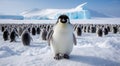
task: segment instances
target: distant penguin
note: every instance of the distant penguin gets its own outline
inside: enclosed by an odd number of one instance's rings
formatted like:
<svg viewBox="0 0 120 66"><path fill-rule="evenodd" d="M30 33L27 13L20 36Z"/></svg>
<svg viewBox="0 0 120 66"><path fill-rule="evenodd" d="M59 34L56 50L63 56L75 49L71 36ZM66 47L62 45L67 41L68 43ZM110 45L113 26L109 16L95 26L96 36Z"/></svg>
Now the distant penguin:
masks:
<svg viewBox="0 0 120 66"><path fill-rule="evenodd" d="M2 33L5 29L5 27L3 25L1 28Z"/></svg>
<svg viewBox="0 0 120 66"><path fill-rule="evenodd" d="M29 34L31 31L30 29L32 28L28 27Z"/></svg>
<svg viewBox="0 0 120 66"><path fill-rule="evenodd" d="M10 34L10 42L16 41L16 36L17 36L19 35L15 32L14 28Z"/></svg>
<svg viewBox="0 0 120 66"><path fill-rule="evenodd" d="M23 31L22 27L21 26L18 28L18 33L20 37Z"/></svg>
<svg viewBox="0 0 120 66"><path fill-rule="evenodd" d="M41 31L39 26L38 28L37 26L37 34L40 34L40 30Z"/></svg>
<svg viewBox="0 0 120 66"><path fill-rule="evenodd" d="M71 52L73 48L73 44L77 45L76 44L76 39L74 33L73 34L74 30L73 25L71 24L69 19L68 16L64 15L60 15L58 18L58 19L54 27L53 26L53 30L50 31L52 32L48 32L52 34L48 34L48 44L50 44L50 46L53 51L55 56L54 55L54 59L58 60L63 58L68 59L69 59L69 55Z"/></svg>
<svg viewBox="0 0 120 66"><path fill-rule="evenodd" d="M115 34L119 31L118 30L116 26L113 26L112 32Z"/></svg>
<svg viewBox="0 0 120 66"><path fill-rule="evenodd" d="M30 35L28 30L24 30L21 36L21 38L23 45L27 46L31 44L30 43L32 39Z"/></svg>
<svg viewBox="0 0 120 66"><path fill-rule="evenodd" d="M4 41L8 40L9 36L9 33L7 29L5 29L5 31L3 33L3 37Z"/></svg>
<svg viewBox="0 0 120 66"><path fill-rule="evenodd" d="M102 28L98 28L97 31L97 33L98 37L102 37L103 33Z"/></svg>
<svg viewBox="0 0 120 66"><path fill-rule="evenodd" d="M87 26L84 25L83 30L84 33L86 33Z"/></svg>
<svg viewBox="0 0 120 66"><path fill-rule="evenodd" d="M104 35L107 35L108 33L108 29L106 28L103 29Z"/></svg>
<svg viewBox="0 0 120 66"><path fill-rule="evenodd" d="M36 35L36 30L34 26L32 29L32 35Z"/></svg>
<svg viewBox="0 0 120 66"><path fill-rule="evenodd" d="M47 32L45 28L43 28L41 32L41 36L42 40L47 40L47 37L46 39L47 35Z"/></svg>
<svg viewBox="0 0 120 66"><path fill-rule="evenodd" d="M96 31L96 27L92 26L91 27L90 31L91 29L91 33L95 33Z"/></svg>
<svg viewBox="0 0 120 66"><path fill-rule="evenodd" d="M81 36L82 32L82 30L79 25L76 29L76 32L77 36Z"/></svg>

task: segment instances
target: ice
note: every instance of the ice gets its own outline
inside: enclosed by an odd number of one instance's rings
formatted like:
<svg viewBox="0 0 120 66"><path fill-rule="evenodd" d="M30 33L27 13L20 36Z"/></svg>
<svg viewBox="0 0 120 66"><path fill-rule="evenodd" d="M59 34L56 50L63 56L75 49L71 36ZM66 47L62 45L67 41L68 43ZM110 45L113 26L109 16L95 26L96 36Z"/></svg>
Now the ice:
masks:
<svg viewBox="0 0 120 66"><path fill-rule="evenodd" d="M80 5L79 4L76 8L66 9L35 9L26 11L20 14L23 15L25 19L37 20L46 19L44 20L53 19L57 19L59 15L60 17L61 14L65 14L68 15L70 19L90 19L91 17L90 12L86 9L84 9L84 6L88 3L84 3Z"/></svg>

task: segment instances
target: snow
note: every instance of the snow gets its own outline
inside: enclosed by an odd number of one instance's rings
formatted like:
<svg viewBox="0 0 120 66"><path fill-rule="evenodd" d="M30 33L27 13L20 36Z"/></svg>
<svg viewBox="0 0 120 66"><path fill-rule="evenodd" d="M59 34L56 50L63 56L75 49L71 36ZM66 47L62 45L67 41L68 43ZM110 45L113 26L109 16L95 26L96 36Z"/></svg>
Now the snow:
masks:
<svg viewBox="0 0 120 66"><path fill-rule="evenodd" d="M57 19L59 15L60 16L62 14L67 14L65 15L69 16L70 19L90 19L91 18L90 13L88 10L84 9L84 6L88 3L84 3L79 5L75 8L67 9L35 9L37 8L23 12L20 14L24 16L24 18L30 20L28 19L32 20L36 20L47 19L45 20L52 19Z"/></svg>
<svg viewBox="0 0 120 66"><path fill-rule="evenodd" d="M106 36L100 37L96 37L98 36L94 33L83 33L82 36L76 36L77 41L77 45L75 46L74 47L72 52L70 55L70 59L66 59L56 60L53 58L54 56L52 52L50 47L49 47L47 42L43 40L40 39L40 35L32 36L33 40L30 45L31 46L24 46L21 41L21 39L22 38L18 37L16 42L4 41L2 37L2 33L0 30L0 66L65 66L63 65L68 66L120 66L120 34L118 33L116 34L110 33ZM81 20L75 21L73 20L72 24L80 23L78 24L84 23L82 24L88 24L89 21L91 25L93 21L93 24L109 24L107 23L114 24L120 24L119 22L120 20L117 18L112 18L110 19L105 19ZM49 20L48 21L44 20L36 21L28 21L22 20L24 21L18 20L14 20L16 21L10 20L0 20L0 24L14 24L12 23L20 24L25 23L29 24L34 22L34 24L43 24L45 21L47 24L51 23L55 23L53 19L53 22ZM85 23L84 22L85 20Z"/></svg>

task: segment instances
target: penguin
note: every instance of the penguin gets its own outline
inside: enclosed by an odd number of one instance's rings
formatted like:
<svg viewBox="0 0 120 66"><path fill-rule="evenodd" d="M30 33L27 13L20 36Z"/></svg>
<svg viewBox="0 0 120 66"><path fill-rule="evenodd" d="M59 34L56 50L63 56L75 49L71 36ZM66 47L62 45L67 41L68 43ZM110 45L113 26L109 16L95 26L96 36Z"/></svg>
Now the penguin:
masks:
<svg viewBox="0 0 120 66"><path fill-rule="evenodd" d="M113 26L112 31L115 35L118 31L117 27L115 26Z"/></svg>
<svg viewBox="0 0 120 66"><path fill-rule="evenodd" d="M15 32L14 28L10 34L10 42L16 41L16 36L17 36L19 35Z"/></svg>
<svg viewBox="0 0 120 66"><path fill-rule="evenodd" d="M76 29L76 32L77 36L81 36L82 32L82 30L79 25Z"/></svg>
<svg viewBox="0 0 120 66"><path fill-rule="evenodd" d="M32 29L32 35L36 35L36 30L34 26Z"/></svg>
<svg viewBox="0 0 120 66"><path fill-rule="evenodd" d="M97 30L97 34L99 37L103 37L101 36L103 35L102 28L98 28Z"/></svg>
<svg viewBox="0 0 120 66"><path fill-rule="evenodd" d="M52 32L48 32L51 34L48 34L48 43L50 46L55 56L54 55L54 59L59 60L63 58L65 59L69 59L69 56L72 51L73 47L73 44L77 45L76 44L76 39L74 34L74 30L73 26L70 22L69 17L66 15L60 15L57 20L56 24L54 25L53 30L50 31Z"/></svg>
<svg viewBox="0 0 120 66"><path fill-rule="evenodd" d="M104 35L107 35L108 33L108 29L106 28L103 29Z"/></svg>
<svg viewBox="0 0 120 66"><path fill-rule="evenodd" d="M1 28L2 33L4 31L5 27L3 25Z"/></svg>
<svg viewBox="0 0 120 66"><path fill-rule="evenodd" d="M47 32L45 28L43 28L41 32L41 36L42 40L47 40L47 37L46 39L47 35Z"/></svg>
<svg viewBox="0 0 120 66"><path fill-rule="evenodd" d="M3 33L3 37L4 41L8 40L9 34L8 29L7 31L7 27Z"/></svg>
<svg viewBox="0 0 120 66"><path fill-rule="evenodd" d="M91 26L91 30L90 28L91 32L91 33L95 33L96 31L96 27L95 26Z"/></svg>
<svg viewBox="0 0 120 66"><path fill-rule="evenodd" d="M20 37L23 31L22 27L21 26L18 28L18 33Z"/></svg>
<svg viewBox="0 0 120 66"><path fill-rule="evenodd" d="M32 39L32 37L31 37L29 32L26 28L26 30L24 30L21 36L21 38L23 45L28 46L29 46Z"/></svg>
<svg viewBox="0 0 120 66"><path fill-rule="evenodd" d="M40 34L40 30L41 31L39 26L38 28L37 26L37 34Z"/></svg>

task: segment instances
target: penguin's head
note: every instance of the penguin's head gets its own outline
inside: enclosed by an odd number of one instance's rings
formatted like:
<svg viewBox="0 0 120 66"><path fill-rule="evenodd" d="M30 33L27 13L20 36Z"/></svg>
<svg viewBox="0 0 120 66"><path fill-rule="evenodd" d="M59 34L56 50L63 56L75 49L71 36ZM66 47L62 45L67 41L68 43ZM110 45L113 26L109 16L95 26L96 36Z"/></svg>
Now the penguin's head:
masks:
<svg viewBox="0 0 120 66"><path fill-rule="evenodd" d="M58 18L57 22L60 22L64 24L65 23L69 23L70 21L68 16L66 15L60 15Z"/></svg>

